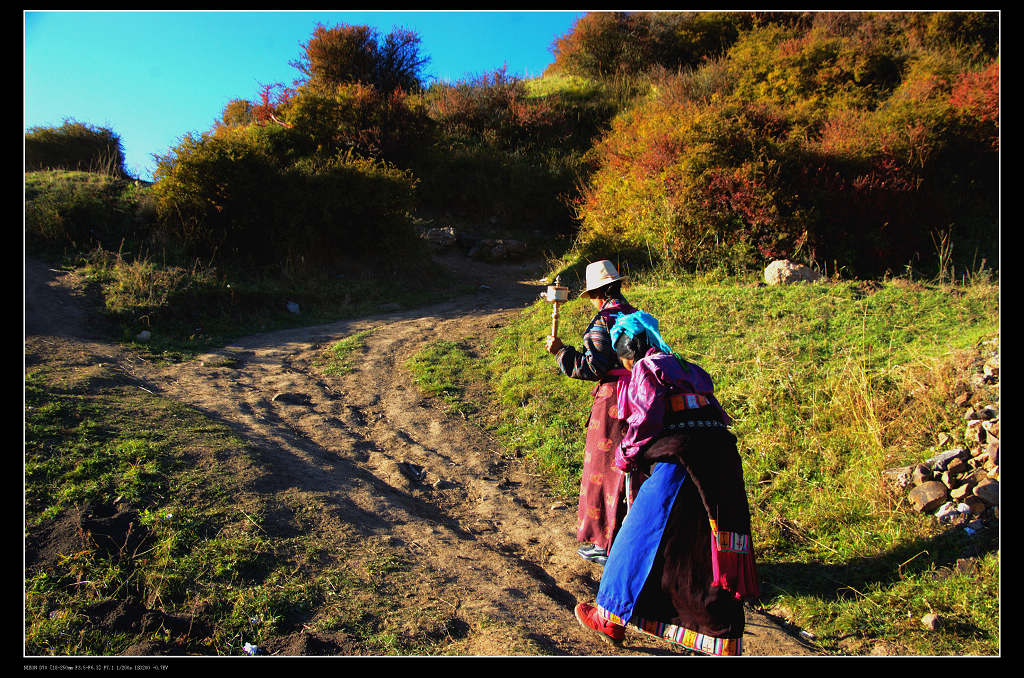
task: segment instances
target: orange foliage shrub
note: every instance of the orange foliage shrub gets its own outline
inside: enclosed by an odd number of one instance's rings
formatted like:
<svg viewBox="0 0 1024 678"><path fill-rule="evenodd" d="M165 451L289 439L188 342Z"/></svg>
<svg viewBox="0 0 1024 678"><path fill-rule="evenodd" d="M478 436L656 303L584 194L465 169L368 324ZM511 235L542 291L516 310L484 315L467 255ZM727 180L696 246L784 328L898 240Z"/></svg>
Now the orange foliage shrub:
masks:
<svg viewBox="0 0 1024 678"><path fill-rule="evenodd" d="M876 274L918 262L933 249L935 232L951 232L963 255L995 258L998 196L998 64L965 57L965 52L915 48L934 27L926 16L883 14L817 16L809 29L770 25L742 33L724 61L658 81L652 95L621 114L591 153L597 167L577 206L583 241L617 242L622 248L645 247L662 259L688 266L753 267L780 256L846 267L851 273ZM688 95L703 70L724 68L731 74L730 84L696 97Z"/></svg>

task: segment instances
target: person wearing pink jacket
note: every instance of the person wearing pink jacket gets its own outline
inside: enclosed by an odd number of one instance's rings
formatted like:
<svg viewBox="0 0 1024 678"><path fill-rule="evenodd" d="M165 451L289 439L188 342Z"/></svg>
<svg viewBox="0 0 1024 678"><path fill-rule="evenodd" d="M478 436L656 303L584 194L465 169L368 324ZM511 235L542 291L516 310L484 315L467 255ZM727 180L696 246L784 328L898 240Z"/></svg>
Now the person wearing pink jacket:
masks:
<svg viewBox="0 0 1024 678"><path fill-rule="evenodd" d="M622 641L627 626L709 655L740 655L744 625L743 600L758 597L759 591L742 468L735 437L728 429L731 419L716 399L712 379L701 367L674 354L661 337L656 318L640 311L620 317L610 331L617 355L631 374L628 387L620 394L618 408L629 424L615 456L615 465L620 471L650 473L638 492L608 555L595 604L580 602L574 612L579 623L613 644Z"/></svg>

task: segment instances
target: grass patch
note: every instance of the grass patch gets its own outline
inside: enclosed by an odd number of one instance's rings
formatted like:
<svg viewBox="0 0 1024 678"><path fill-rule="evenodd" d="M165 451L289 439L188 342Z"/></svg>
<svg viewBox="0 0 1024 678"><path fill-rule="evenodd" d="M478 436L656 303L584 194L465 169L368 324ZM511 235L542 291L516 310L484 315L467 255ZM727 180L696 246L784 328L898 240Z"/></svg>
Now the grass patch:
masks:
<svg viewBox="0 0 1024 678"><path fill-rule="evenodd" d="M483 364L480 358L481 352L472 338L456 341L439 340L430 344L407 361L406 366L413 374L414 383L428 395L442 400L446 412L467 416L481 411L481 403L471 395L471 387L479 384L486 379Z"/></svg>
<svg viewBox="0 0 1024 678"><path fill-rule="evenodd" d="M147 229L152 221L154 210L147 189L135 182L108 172L50 170L25 173L25 245L28 252L42 256L56 256L68 250L87 251L96 247L116 248L126 240L131 240Z"/></svg>
<svg viewBox="0 0 1024 678"><path fill-rule="evenodd" d="M996 544L942 536L928 518L910 512L882 481L882 470L923 460L935 452L937 434L963 435L962 412L952 402L956 385L969 379L970 356L980 342L999 335L999 285L983 280L955 287L892 280L873 286L851 281L765 288L753 276L693 275L679 279L644 273L634 276L626 295L633 304L659 317L665 340L684 356L702 365L714 378L719 399L732 416L742 455L767 604L785 602L799 624L816 632L824 647L839 650L838 639L852 633L885 640L913 654L941 654L958 646L978 655L998 653L998 634L989 615L999 601L988 584L967 592L962 577L934 578L927 573L949 566L966 553L984 557L984 568L997 568ZM577 493L585 426L593 385L564 378L543 348L551 310L538 301L501 332L489 353L489 373L501 405L499 432L511 451L532 458L566 497ZM564 341L577 344L593 312L584 299L563 305L561 331ZM954 620L938 640L920 632L918 621L928 606L948 608ZM866 627L857 615L870 607L883 610Z"/></svg>
<svg viewBox="0 0 1024 678"><path fill-rule="evenodd" d="M333 376L340 376L353 371L352 359L355 352L360 350L364 347L366 338L374 332L376 328L371 328L348 336L332 344L323 351L319 359L315 364L324 375Z"/></svg>

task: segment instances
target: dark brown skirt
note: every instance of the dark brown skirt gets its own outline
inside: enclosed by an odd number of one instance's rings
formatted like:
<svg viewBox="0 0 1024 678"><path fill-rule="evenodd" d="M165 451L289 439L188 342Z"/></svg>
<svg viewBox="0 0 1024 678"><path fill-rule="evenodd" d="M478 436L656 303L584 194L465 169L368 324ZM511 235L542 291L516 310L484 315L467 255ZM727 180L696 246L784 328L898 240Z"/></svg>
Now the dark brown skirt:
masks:
<svg viewBox="0 0 1024 678"><path fill-rule="evenodd" d="M627 421L618 417L616 389L616 379L602 381L592 392L594 398L587 428L578 512L577 537L578 542L589 542L608 549L626 514L626 475L614 466L615 453L627 429ZM630 501L635 498L642 477L634 473L631 484Z"/></svg>
<svg viewBox="0 0 1024 678"><path fill-rule="evenodd" d="M669 514L661 544L651 571L634 608L634 617L680 627L718 638L741 638L744 630L743 604L734 593L713 584L712 543L710 519L716 520L720 529L747 535L751 532L749 509L743 485L742 463L736 448L736 438L724 428L666 435L645 450L645 461L684 464L689 475L681 487ZM752 573L751 587L756 591L756 573Z"/></svg>

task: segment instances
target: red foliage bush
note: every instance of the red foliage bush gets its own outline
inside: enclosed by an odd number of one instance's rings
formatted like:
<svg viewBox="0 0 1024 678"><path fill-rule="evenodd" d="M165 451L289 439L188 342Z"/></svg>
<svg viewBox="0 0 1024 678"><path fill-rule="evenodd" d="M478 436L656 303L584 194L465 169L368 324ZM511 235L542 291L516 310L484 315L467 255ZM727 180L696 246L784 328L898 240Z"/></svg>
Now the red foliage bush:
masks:
<svg viewBox="0 0 1024 678"><path fill-rule="evenodd" d="M969 120L973 119L991 133L990 143L994 149L998 149L998 131L1000 99L999 94L999 67L997 62L993 61L983 70L964 73L960 75L949 97L949 102L960 115Z"/></svg>

